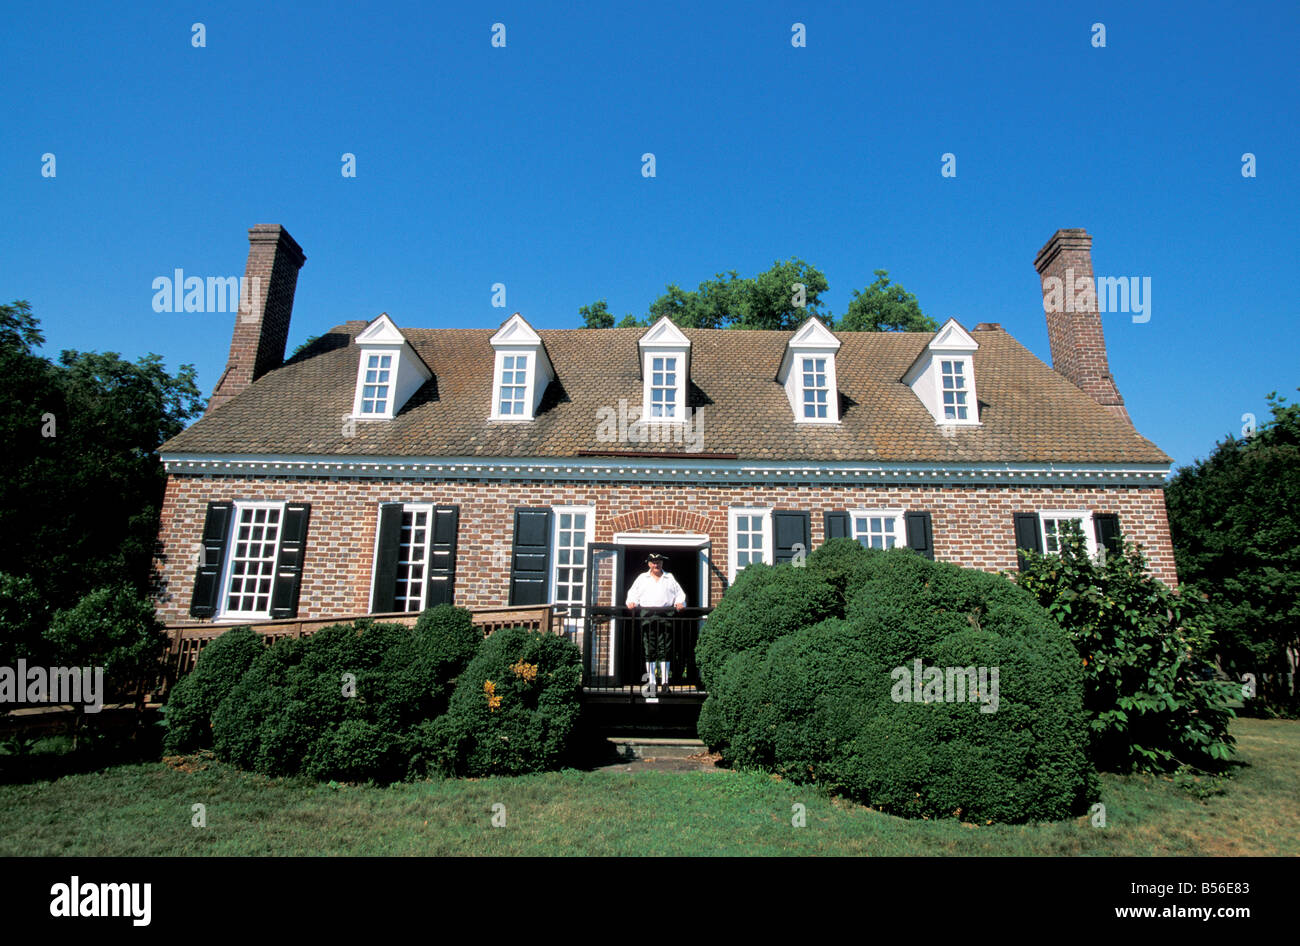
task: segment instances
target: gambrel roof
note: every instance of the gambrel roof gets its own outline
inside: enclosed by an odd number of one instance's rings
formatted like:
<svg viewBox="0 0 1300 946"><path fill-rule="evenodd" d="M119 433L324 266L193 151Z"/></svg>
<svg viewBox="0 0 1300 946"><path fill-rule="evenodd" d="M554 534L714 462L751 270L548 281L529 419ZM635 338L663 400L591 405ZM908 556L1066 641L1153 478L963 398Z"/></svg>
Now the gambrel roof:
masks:
<svg viewBox="0 0 1300 946"><path fill-rule="evenodd" d="M831 425L797 424L777 375L793 332L681 329L691 348L689 406L703 415L703 453L742 460L984 463L1170 464L1170 457L1000 329L973 330L980 425L955 429L938 426L902 377L936 336L932 333L840 332L836 360L840 423ZM555 373L533 420L522 424L490 421L494 368L493 329L401 329L402 334L433 373L391 420L348 425L361 354L355 339L368 323L356 320L336 327L292 360L262 377L159 448L163 455L272 455L432 457L563 458L599 452L681 453L681 443L612 444L598 439L599 412L625 400L630 411L643 404L638 343L646 329L538 330Z"/></svg>

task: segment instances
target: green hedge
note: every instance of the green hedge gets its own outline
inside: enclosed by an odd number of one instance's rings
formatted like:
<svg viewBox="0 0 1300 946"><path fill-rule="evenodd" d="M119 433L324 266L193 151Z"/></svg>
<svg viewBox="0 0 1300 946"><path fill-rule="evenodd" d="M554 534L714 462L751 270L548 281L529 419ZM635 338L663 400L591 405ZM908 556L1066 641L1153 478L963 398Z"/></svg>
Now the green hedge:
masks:
<svg viewBox="0 0 1300 946"><path fill-rule="evenodd" d="M789 565L772 566L756 563L744 568L704 623L697 645L696 659L706 691L712 692L729 658L736 653L766 646L779 636L832 616L842 609L838 594L817 570Z"/></svg>
<svg viewBox="0 0 1300 946"><path fill-rule="evenodd" d="M223 699L233 690L247 670L266 649L264 639L246 626L229 629L209 642L200 653L194 669L175 684L169 693L164 713L166 732L162 750L170 755L212 746L212 717Z"/></svg>
<svg viewBox="0 0 1300 946"><path fill-rule="evenodd" d="M420 728L421 757L430 761L430 771L450 775L517 775L558 767L565 759L580 710L581 680L581 656L577 647L566 638L519 628L497 630L487 639L460 678L446 715Z"/></svg>
<svg viewBox="0 0 1300 946"><path fill-rule="evenodd" d="M420 736L423 724L446 712L454 681L472 657L481 638L465 610L442 605L423 614L414 629L394 624L377 624L367 620L324 628L306 639L282 639L258 657L218 707L213 719L213 745L219 757L241 767L273 775L300 773L319 779L388 781L423 774L429 764Z"/></svg>
<svg viewBox="0 0 1300 946"><path fill-rule="evenodd" d="M957 817L963 820L1011 822L1061 818L1080 812L1096 791L1096 779L1086 756L1087 730L1082 705L1082 675L1071 642L1032 597L1003 577L929 561L907 550L864 552L856 564L844 553L846 618L809 624L729 661L719 685L720 704L702 716L701 733L724 739L723 756L732 763L762 766L793 781L816 783L884 811L914 817ZM900 667L911 673L918 658L923 668L985 668L990 690L993 668L999 672L996 712L980 712L994 703L902 700Z"/></svg>

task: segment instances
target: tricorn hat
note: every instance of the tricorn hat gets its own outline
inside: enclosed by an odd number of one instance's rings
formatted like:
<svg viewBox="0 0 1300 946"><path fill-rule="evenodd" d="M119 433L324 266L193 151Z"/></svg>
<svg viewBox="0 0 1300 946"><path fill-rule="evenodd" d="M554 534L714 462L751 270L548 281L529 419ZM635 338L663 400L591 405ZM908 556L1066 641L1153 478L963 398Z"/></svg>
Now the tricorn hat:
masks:
<svg viewBox="0 0 1300 946"><path fill-rule="evenodd" d="M646 559L646 563L649 564L656 561L662 563L667 560L665 556L656 552L651 552Z"/></svg>

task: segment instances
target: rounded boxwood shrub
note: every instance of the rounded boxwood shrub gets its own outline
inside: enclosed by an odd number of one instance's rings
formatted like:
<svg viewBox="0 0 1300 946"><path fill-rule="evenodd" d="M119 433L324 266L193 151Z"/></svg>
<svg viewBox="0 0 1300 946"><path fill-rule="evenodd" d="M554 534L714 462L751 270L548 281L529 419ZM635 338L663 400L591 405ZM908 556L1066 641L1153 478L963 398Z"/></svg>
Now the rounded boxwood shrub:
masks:
<svg viewBox="0 0 1300 946"><path fill-rule="evenodd" d="M836 616L843 617L848 593L848 587L853 575L866 560L882 553L877 550L864 548L858 540L847 538L834 538L826 541L807 557L806 566L809 572L819 576L836 591L839 601L839 605Z"/></svg>
<svg viewBox="0 0 1300 946"><path fill-rule="evenodd" d="M283 639L259 656L218 707L213 722L213 744L220 757L239 766L272 775L301 773L319 779L390 781L423 773L428 761L421 754L421 726L446 711L456 677L464 670L482 637L465 610L442 605L423 614L415 628L366 620L324 628L306 639Z"/></svg>
<svg viewBox="0 0 1300 946"><path fill-rule="evenodd" d="M1070 641L1034 599L1003 577L929 561L905 549L866 555L848 571L846 619L810 626L772 641L759 659L728 665L741 676L726 681L727 692L747 692L728 733L724 758L751 759L793 781L821 783L830 790L897 815L1011 822L1068 817L1096 793L1096 780L1086 755L1087 729L1082 704L1082 673ZM920 661L920 693L911 683ZM966 683L975 682L975 701Z"/></svg>
<svg viewBox="0 0 1300 946"><path fill-rule="evenodd" d="M581 656L577 647L564 637L517 628L494 631L459 678L447 713L419 733L420 750L429 760L433 770L448 775L516 775L556 768L562 763L580 711Z"/></svg>
<svg viewBox="0 0 1300 946"><path fill-rule="evenodd" d="M706 690L712 693L728 659L733 654L755 648L762 648L778 637L835 615L840 608L840 598L819 571L785 564L776 566L757 563L744 568L704 623L696 648L697 663Z"/></svg>
<svg viewBox="0 0 1300 946"><path fill-rule="evenodd" d="M194 669L175 684L168 695L164 716L166 731L163 747L164 753L175 754L210 747L212 742L212 717L221 702L238 683L245 672L266 649L264 639L246 625L229 629L209 642L200 653Z"/></svg>

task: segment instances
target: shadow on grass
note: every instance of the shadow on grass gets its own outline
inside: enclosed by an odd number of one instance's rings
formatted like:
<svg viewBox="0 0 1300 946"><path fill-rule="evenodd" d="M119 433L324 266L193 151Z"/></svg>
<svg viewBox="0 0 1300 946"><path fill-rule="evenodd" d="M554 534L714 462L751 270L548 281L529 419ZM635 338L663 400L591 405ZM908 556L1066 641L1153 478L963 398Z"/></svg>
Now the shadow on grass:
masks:
<svg viewBox="0 0 1300 946"><path fill-rule="evenodd" d="M71 736L60 733L44 735L38 738L25 738L19 733L10 735L5 743L0 745L0 784L12 785L54 780L64 776L89 773L124 764L157 761L161 758L162 731L160 726L143 722L127 726L117 726L109 730L91 729L80 734L78 748L73 750Z"/></svg>

